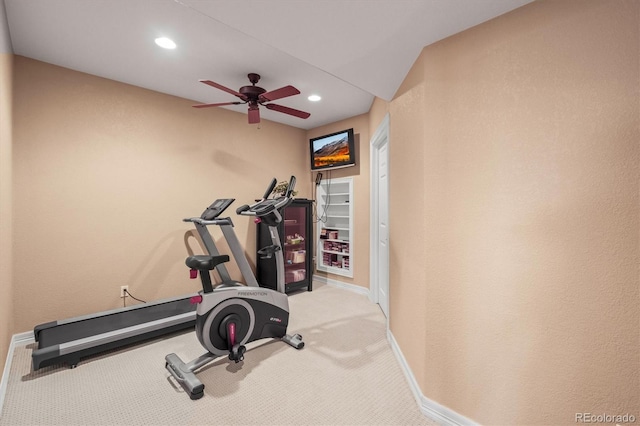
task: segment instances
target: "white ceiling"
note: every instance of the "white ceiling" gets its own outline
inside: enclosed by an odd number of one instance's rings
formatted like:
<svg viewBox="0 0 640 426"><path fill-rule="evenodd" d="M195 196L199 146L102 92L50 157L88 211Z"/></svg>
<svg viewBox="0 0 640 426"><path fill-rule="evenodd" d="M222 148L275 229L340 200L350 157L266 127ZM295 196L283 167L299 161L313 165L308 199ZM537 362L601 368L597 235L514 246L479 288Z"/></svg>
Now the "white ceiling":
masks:
<svg viewBox="0 0 640 426"><path fill-rule="evenodd" d="M234 90L249 84L246 75L252 71L263 76L258 85L269 91L290 84L299 89L302 94L278 100L274 103L310 112L311 117L305 120L262 108L261 117L306 130L367 112L375 95L390 101L423 47L530 2L531 0L198 0L5 0L6 15L12 49L15 54L164 93L204 103L236 101L234 96L198 82L199 79L209 79ZM179 46L174 50L163 50L152 41L159 36L171 37ZM310 94L319 94L324 99L315 103L306 100ZM227 107L246 114L246 105ZM198 109L193 113L208 114L210 109Z"/></svg>

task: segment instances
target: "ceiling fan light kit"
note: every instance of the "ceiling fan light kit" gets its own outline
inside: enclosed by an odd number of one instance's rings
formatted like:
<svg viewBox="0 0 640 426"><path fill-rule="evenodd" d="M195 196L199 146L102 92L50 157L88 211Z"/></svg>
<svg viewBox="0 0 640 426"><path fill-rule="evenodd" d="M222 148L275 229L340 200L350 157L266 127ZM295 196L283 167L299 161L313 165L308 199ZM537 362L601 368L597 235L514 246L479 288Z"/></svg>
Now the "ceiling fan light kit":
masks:
<svg viewBox="0 0 640 426"><path fill-rule="evenodd" d="M253 73L249 73L248 78L252 85L243 86L237 91L228 88L210 80L198 80L203 83L233 95L242 100L241 101L206 104L193 105L194 108L201 108L216 107L230 105L248 104L248 120L249 124L255 124L260 122L260 113L259 106L262 105L268 109L300 118L305 119L309 117L310 113L277 104L266 103L279 99L300 94L299 90L292 86L288 85L272 91L267 91L263 88L256 85L260 79L260 75Z"/></svg>

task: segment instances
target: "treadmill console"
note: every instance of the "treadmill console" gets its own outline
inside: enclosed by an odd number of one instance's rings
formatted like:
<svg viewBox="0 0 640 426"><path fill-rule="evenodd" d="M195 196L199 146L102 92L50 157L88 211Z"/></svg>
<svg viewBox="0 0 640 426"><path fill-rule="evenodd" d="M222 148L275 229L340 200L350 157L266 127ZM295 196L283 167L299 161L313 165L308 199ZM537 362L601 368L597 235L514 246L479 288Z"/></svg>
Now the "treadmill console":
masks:
<svg viewBox="0 0 640 426"><path fill-rule="evenodd" d="M213 220L217 218L225 209L235 201L235 199L217 199L201 214L200 218L204 220Z"/></svg>

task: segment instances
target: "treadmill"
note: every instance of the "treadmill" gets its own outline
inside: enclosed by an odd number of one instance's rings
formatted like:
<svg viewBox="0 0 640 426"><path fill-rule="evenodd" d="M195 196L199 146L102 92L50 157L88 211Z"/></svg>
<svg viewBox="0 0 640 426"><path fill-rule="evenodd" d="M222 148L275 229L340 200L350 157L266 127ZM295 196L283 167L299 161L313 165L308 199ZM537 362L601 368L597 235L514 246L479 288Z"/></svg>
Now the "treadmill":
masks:
<svg viewBox="0 0 640 426"><path fill-rule="evenodd" d="M66 362L72 369L76 367L81 358L102 352L150 339L184 329L195 327L196 313L196 304L191 303L191 297L197 296L197 292L186 296L171 298L67 319L40 324L34 327L34 337L39 347L32 352L33 371L47 366ZM202 229L197 222L216 219L235 199L219 199L209 206L199 218L184 219L185 222L194 223L210 256L220 255L210 234ZM223 282L232 281L224 264L215 267Z"/></svg>

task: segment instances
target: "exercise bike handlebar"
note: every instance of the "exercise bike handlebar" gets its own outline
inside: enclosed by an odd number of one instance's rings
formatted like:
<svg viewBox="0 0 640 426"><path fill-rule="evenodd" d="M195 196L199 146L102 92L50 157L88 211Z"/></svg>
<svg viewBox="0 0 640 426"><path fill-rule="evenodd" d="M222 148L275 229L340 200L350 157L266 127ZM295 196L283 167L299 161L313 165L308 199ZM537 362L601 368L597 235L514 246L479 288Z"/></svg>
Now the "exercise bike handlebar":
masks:
<svg viewBox="0 0 640 426"><path fill-rule="evenodd" d="M275 187L277 184L277 179L275 178L273 178L271 183L270 185L264 194L262 198L262 200L264 200L268 199L270 195L273 191Z"/></svg>
<svg viewBox="0 0 640 426"><path fill-rule="evenodd" d="M296 184L296 180L295 176L291 176L285 195L285 198L290 198L294 190ZM274 181L275 183L275 178Z"/></svg>

